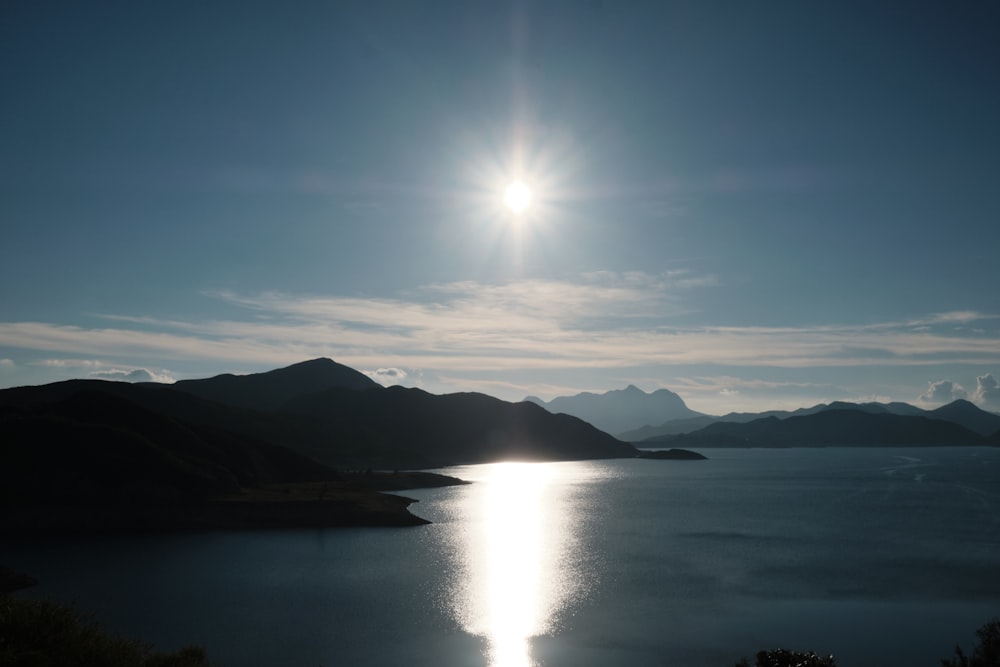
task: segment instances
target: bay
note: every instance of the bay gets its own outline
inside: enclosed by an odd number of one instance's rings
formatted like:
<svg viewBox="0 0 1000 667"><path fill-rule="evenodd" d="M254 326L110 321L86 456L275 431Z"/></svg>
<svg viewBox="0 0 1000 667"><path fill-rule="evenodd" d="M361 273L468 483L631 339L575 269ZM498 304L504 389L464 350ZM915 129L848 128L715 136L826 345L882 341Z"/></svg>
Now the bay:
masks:
<svg viewBox="0 0 1000 667"><path fill-rule="evenodd" d="M783 647L834 654L842 667L894 664L939 664L957 642L970 647L977 627L1000 612L1000 449L982 448L706 449L707 461L622 460L554 463L508 463L450 468L446 472L474 482L467 486L404 492L420 501L412 510L435 523L420 528L198 533L96 540L3 541L0 562L34 575L43 583L25 594L75 602L112 629L171 650L189 642L204 644L214 665L463 665L497 667L544 665L728 665L763 648Z"/></svg>

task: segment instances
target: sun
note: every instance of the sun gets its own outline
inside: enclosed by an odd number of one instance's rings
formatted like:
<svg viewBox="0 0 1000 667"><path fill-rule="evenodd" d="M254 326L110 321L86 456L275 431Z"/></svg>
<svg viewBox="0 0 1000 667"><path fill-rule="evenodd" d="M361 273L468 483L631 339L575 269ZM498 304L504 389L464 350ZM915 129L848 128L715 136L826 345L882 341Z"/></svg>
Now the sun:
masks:
<svg viewBox="0 0 1000 667"><path fill-rule="evenodd" d="M522 213L530 206L533 197L531 189L520 180L515 180L507 186L504 192L504 201L507 206L513 213L518 214Z"/></svg>

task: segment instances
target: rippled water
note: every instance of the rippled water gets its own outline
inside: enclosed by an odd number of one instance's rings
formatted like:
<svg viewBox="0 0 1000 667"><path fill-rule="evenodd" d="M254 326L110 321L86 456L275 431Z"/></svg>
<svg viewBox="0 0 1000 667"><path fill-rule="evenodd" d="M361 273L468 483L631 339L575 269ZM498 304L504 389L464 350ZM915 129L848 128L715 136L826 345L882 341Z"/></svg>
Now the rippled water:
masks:
<svg viewBox="0 0 1000 667"><path fill-rule="evenodd" d="M843 667L892 664L937 664L958 641L970 646L975 628L1000 611L1000 450L983 448L929 449L710 450L702 462L632 460L538 464L499 464L449 469L474 485L408 492L421 500L413 511L436 522L422 528L201 534L39 545L4 544L0 561L35 574L44 584L31 594L73 599L117 630L169 647L202 642L217 665L468 665L488 667L526 667L534 665L728 665L760 648L781 646L834 653Z"/></svg>

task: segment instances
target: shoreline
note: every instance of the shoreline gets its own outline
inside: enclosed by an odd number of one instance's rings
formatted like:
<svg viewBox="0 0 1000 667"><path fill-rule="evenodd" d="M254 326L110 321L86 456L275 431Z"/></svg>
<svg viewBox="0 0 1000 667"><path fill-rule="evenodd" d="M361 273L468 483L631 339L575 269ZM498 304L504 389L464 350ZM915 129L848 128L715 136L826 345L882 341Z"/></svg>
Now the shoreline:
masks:
<svg viewBox="0 0 1000 667"><path fill-rule="evenodd" d="M391 493L408 489L445 487L466 484L465 480L430 472L365 472L341 474L328 481L266 484L242 489L232 495L199 500L187 499L175 503L137 504L124 502L86 505L35 505L6 508L0 526L5 535L13 537L109 536L196 530L236 530L359 527L406 527L426 525L431 522L411 513L409 508L416 500Z"/></svg>

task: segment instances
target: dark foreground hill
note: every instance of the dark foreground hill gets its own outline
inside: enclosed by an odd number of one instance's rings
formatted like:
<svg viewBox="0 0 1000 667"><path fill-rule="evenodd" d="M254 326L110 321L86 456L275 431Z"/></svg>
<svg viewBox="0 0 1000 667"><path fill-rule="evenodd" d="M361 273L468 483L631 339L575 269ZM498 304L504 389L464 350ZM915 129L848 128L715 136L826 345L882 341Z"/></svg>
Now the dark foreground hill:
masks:
<svg viewBox="0 0 1000 667"><path fill-rule="evenodd" d="M643 441L643 445L664 444L705 447L719 446L730 447L875 446L929 446L984 445L992 444L991 439L980 435L952 422L925 417L836 409L782 419L772 416L744 423L732 422L717 422L691 433L661 436Z"/></svg>
<svg viewBox="0 0 1000 667"><path fill-rule="evenodd" d="M382 389L380 385L359 371L325 358L321 358L302 362L286 367L262 373L243 375L224 374L209 378L177 381L171 388L202 398L234 406L260 410L276 410L292 399L316 392L337 388L357 390Z"/></svg>
<svg viewBox="0 0 1000 667"><path fill-rule="evenodd" d="M329 468L288 449L241 434L185 422L152 411L114 394L85 389L60 401L31 407L0 406L0 531L36 533L91 533L174 529L365 525L413 525L427 523L408 512L409 499L381 494L379 490L458 483L452 478L426 475L415 478L405 475L347 474Z"/></svg>
<svg viewBox="0 0 1000 667"><path fill-rule="evenodd" d="M531 403L511 403L478 393L434 395L418 389L383 388L356 371L326 359L317 359L274 371L246 376L221 376L171 385L78 380L0 391L0 406L38 407L64 401L86 391L109 394L188 425L287 448L330 467L419 468L516 458L548 460L631 457L637 450L577 418L566 415L553 415Z"/></svg>
<svg viewBox="0 0 1000 667"><path fill-rule="evenodd" d="M439 467L452 464L502 460L567 460L635 457L635 449L575 417L550 413L531 402L509 403L483 394L465 393L434 395L418 389L392 387L378 392L365 391L331 390L310 395L286 405L282 413L323 433L336 434L338 451L349 458L365 458L377 464L396 462L402 467Z"/></svg>
<svg viewBox="0 0 1000 667"><path fill-rule="evenodd" d="M400 489L454 483L453 478L344 473L350 470L420 468L511 459L544 460L633 457L636 450L572 416L553 415L530 403L513 404L480 394L433 395L416 389L370 387L367 377L327 360L317 360L254 376L224 376L181 386L94 381L72 381L0 391L0 521L7 530L39 526L80 527L205 526L408 524L423 522L407 512L408 499L376 493L381 488Z"/></svg>

